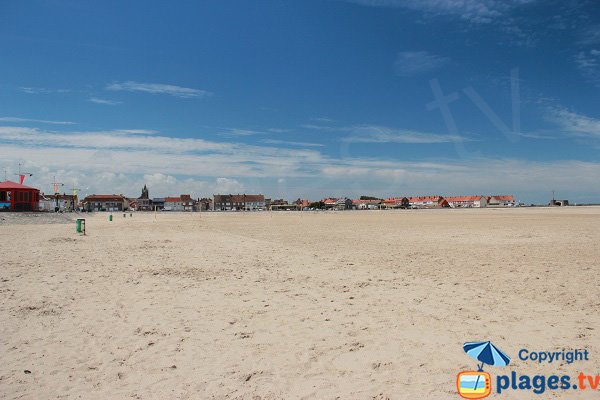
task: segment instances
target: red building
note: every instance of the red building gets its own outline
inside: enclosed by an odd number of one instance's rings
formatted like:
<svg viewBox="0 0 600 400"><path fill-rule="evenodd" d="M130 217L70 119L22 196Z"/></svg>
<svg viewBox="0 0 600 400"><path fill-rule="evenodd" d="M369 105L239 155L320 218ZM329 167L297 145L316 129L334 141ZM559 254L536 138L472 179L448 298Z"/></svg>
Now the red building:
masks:
<svg viewBox="0 0 600 400"><path fill-rule="evenodd" d="M39 207L40 192L38 189L14 182L10 181L0 182L0 210L5 211L37 211Z"/></svg>

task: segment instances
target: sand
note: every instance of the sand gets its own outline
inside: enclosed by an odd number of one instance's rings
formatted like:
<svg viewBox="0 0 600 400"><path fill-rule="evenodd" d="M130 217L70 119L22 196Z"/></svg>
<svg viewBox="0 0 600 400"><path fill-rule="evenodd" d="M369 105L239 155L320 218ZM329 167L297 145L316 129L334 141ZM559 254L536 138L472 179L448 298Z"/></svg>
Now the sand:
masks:
<svg viewBox="0 0 600 400"><path fill-rule="evenodd" d="M106 214L87 215L87 236L75 234L75 224L0 224L2 264L0 271L0 399L457 399L455 381L457 372L475 368L476 363L461 350L465 341L491 340L514 359L510 367L487 367L492 375L514 370L521 374L558 374L599 373L600 365L600 245L600 207L571 207L567 208L373 211L316 213L277 212L273 213L137 213L131 218L116 214L112 223ZM587 347L591 356L589 362L542 364L517 359L520 348L542 351ZM566 395L559 391L537 396L530 392L508 391L494 398L558 398ZM569 391L569 399L598 399L599 391Z"/></svg>
<svg viewBox="0 0 600 400"><path fill-rule="evenodd" d="M60 213L28 212L19 213L5 212L0 212L0 226L4 225L23 224L66 224L74 222L78 218L86 217L86 213Z"/></svg>

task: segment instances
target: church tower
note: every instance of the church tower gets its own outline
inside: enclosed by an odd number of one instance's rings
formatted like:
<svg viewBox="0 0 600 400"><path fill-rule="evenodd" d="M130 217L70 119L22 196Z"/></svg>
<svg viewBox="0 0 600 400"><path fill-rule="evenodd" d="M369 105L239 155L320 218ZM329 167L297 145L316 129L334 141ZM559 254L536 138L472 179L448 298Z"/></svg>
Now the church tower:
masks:
<svg viewBox="0 0 600 400"><path fill-rule="evenodd" d="M140 197L140 199L149 199L149 192L146 185L145 184L142 190L142 193Z"/></svg>

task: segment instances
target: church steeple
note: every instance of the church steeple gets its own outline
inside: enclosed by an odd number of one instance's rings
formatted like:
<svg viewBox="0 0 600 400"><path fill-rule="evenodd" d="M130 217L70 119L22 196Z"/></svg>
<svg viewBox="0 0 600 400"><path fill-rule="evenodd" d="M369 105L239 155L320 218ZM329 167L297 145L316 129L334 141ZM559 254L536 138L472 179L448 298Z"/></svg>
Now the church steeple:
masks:
<svg viewBox="0 0 600 400"><path fill-rule="evenodd" d="M149 192L146 185L145 184L142 190L142 193L140 197L140 199L149 199Z"/></svg>

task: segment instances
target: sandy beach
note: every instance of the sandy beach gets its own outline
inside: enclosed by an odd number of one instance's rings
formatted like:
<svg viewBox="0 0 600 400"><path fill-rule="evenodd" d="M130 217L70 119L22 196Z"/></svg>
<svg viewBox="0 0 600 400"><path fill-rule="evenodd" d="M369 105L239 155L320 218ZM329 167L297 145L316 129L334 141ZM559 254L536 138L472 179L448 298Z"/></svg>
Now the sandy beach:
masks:
<svg viewBox="0 0 600 400"><path fill-rule="evenodd" d="M514 359L510 367L522 374L560 374L597 373L600 366L600 245L600 208L592 207L553 208L324 212L201 213L117 214L110 223L107 214L83 215L87 220L87 236L76 234L74 222L49 224L42 219L23 225L9 219L0 224L2 255L0 321L0 399L457 399L455 380L457 372L475 368L477 364L462 351L463 342L490 339ZM589 348L590 362L542 364L518 360L517 353L523 348L539 351ZM569 399L598 399L599 391L570 391ZM530 392L507 391L497 398L519 399L536 397ZM559 397L562 392L547 392L543 398ZM492 374L502 370L488 367Z"/></svg>

